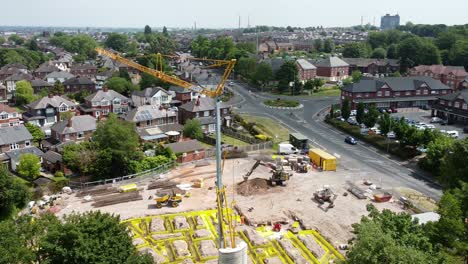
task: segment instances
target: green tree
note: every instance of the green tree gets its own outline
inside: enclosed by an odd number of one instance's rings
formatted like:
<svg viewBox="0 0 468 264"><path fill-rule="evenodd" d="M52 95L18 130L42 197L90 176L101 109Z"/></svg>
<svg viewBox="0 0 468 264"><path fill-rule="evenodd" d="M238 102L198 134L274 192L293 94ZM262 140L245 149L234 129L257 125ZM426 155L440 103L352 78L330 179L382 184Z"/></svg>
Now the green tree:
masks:
<svg viewBox="0 0 468 264"><path fill-rule="evenodd" d="M364 122L365 112L365 105L361 102L360 101L357 105L356 116L356 121L360 124L362 124Z"/></svg>
<svg viewBox="0 0 468 264"><path fill-rule="evenodd" d="M399 141L403 140L409 128L409 126L406 122L403 116L395 123L393 130L394 131L397 138L401 140Z"/></svg>
<svg viewBox="0 0 468 264"><path fill-rule="evenodd" d="M318 78L316 78L312 80L312 82L314 89L318 89L322 87L325 83L325 80Z"/></svg>
<svg viewBox="0 0 468 264"><path fill-rule="evenodd" d="M199 140L203 138L203 131L202 131L200 122L196 119L192 119L187 121L186 122L183 129L183 133L184 137L188 137L193 139L197 139Z"/></svg>
<svg viewBox="0 0 468 264"><path fill-rule="evenodd" d="M456 247L457 242L464 238L466 242L467 238L464 235L465 230L463 222L463 214L460 203L452 193L445 191L441 199L438 204L438 212L440 215L440 219L436 224L437 232L434 236L434 240L442 244L448 248L452 248Z"/></svg>
<svg viewBox="0 0 468 264"><path fill-rule="evenodd" d="M320 39L315 39L314 41L314 45L313 45L315 50L319 52L323 51L323 41Z"/></svg>
<svg viewBox="0 0 468 264"><path fill-rule="evenodd" d="M387 56L387 58L392 59L397 59L399 58L398 51L398 46L396 44L392 44L388 46L386 54Z"/></svg>
<svg viewBox="0 0 468 264"><path fill-rule="evenodd" d="M377 121L379 116L379 112L375 106L371 106L368 111L364 116L364 123L366 127L370 128L374 127Z"/></svg>
<svg viewBox="0 0 468 264"><path fill-rule="evenodd" d="M443 157L448 153L450 153L455 139L449 137L441 135L437 137L427 145L427 150L426 155L421 162L423 168L427 170L432 172L434 175L439 176L441 175L441 162Z"/></svg>
<svg viewBox="0 0 468 264"><path fill-rule="evenodd" d="M383 47L387 46L388 43L387 34L386 32L370 32L368 38L368 42L374 50L375 49L379 47Z"/></svg>
<svg viewBox="0 0 468 264"><path fill-rule="evenodd" d="M167 28L164 26L163 27L162 34L167 37L169 36Z"/></svg>
<svg viewBox="0 0 468 264"><path fill-rule="evenodd" d="M8 41L12 41L17 45L22 45L24 43L24 39L19 36L15 34L11 35L8 39L10 40Z"/></svg>
<svg viewBox="0 0 468 264"><path fill-rule="evenodd" d="M106 47L111 48L117 51L123 52L126 50L127 46L128 39L127 35L116 33L110 33L107 37L105 44Z"/></svg>
<svg viewBox="0 0 468 264"><path fill-rule="evenodd" d="M113 90L121 94L128 95L130 95L134 88L133 84L131 82L124 78L118 77L113 77L109 79L108 79L105 85L107 85L108 88Z"/></svg>
<svg viewBox="0 0 468 264"><path fill-rule="evenodd" d="M160 33L154 33L146 35L146 40L149 45L149 47L145 50L148 52L154 54L158 53L165 54L173 54L177 47L177 43L171 38L164 35Z"/></svg>
<svg viewBox="0 0 468 264"><path fill-rule="evenodd" d="M455 65L464 66L466 70L467 68L468 70L468 40L464 39L462 40L458 40L451 49L448 54L448 60L451 65Z"/></svg>
<svg viewBox="0 0 468 264"><path fill-rule="evenodd" d="M273 74L271 66L269 64L265 63L261 62L263 63L258 64L255 70L255 72L253 76L253 78L256 82L260 84L261 87L265 87L266 84L273 80Z"/></svg>
<svg viewBox="0 0 468 264"><path fill-rule="evenodd" d="M439 178L439 181L446 187L451 188L455 188L460 186L460 182L468 182L468 162L466 162L466 157L468 157L468 139L456 140L450 150L450 152L446 154L442 160L441 171L443 172Z"/></svg>
<svg viewBox="0 0 468 264"><path fill-rule="evenodd" d="M362 42L352 42L344 45L343 54L344 57L349 58L367 58L370 56L371 50L370 46L366 43Z"/></svg>
<svg viewBox="0 0 468 264"><path fill-rule="evenodd" d="M146 25L144 29L144 34L147 35L152 33L152 30L150 26L148 25Z"/></svg>
<svg viewBox="0 0 468 264"><path fill-rule="evenodd" d="M20 209L25 206L30 197L30 192L27 186L21 181L12 175L10 173L3 165L0 169L0 220L7 218L11 216L17 209ZM0 255L4 256L3 255L1 250L3 246L0 246ZM0 240L0 245L4 245L1 242L1 237ZM0 221L1 225L2 221Z"/></svg>
<svg viewBox="0 0 468 264"><path fill-rule="evenodd" d="M399 71L395 71L397 72L392 73L391 76L394 77L401 77L401 75Z"/></svg>
<svg viewBox="0 0 468 264"><path fill-rule="evenodd" d="M156 86L160 86L164 88L168 88L170 85L161 80L151 75L146 73L142 73L141 76L140 82L139 83L139 87L142 89L149 87Z"/></svg>
<svg viewBox="0 0 468 264"><path fill-rule="evenodd" d="M383 48L377 48L373 50L370 57L373 58L380 59L384 59L387 55L387 51Z"/></svg>
<svg viewBox="0 0 468 264"><path fill-rule="evenodd" d="M380 116L380 118L377 123L379 124L379 127L381 131L382 135L387 135L395 126L394 121L390 116L388 113L384 113L384 114Z"/></svg>
<svg viewBox="0 0 468 264"><path fill-rule="evenodd" d="M335 48L335 45L332 39L328 38L323 42L323 52L327 53L331 53L334 52Z"/></svg>
<svg viewBox="0 0 468 264"><path fill-rule="evenodd" d="M459 38L459 36L453 32L450 32L446 31L448 32L443 32L438 35L436 41L436 43L439 49L442 50L450 50L454 45Z"/></svg>
<svg viewBox="0 0 468 264"><path fill-rule="evenodd" d="M33 95L34 91L31 85L32 84L27 81L24 80L16 82L16 104L19 105L27 104L33 101L34 97Z"/></svg>
<svg viewBox="0 0 468 264"><path fill-rule="evenodd" d="M355 83L360 81L362 77L362 73L358 70L354 70L356 71L353 71L351 75L352 79L353 82Z"/></svg>
<svg viewBox="0 0 468 264"><path fill-rule="evenodd" d="M398 53L401 60L401 67L405 70L410 67L421 64L431 65L432 64L441 64L441 58L440 53L436 46L429 40L424 39L416 36L411 36L401 41L398 46Z"/></svg>
<svg viewBox="0 0 468 264"><path fill-rule="evenodd" d="M57 80L54 84L54 85L51 90L50 92L52 92L52 93L57 95L61 95L65 93L65 88L63 84L59 81Z"/></svg>
<svg viewBox="0 0 468 264"><path fill-rule="evenodd" d="M40 49L37 43L33 38L29 43L28 48L33 51L40 51Z"/></svg>
<svg viewBox="0 0 468 264"><path fill-rule="evenodd" d="M34 180L40 176L40 168L41 166L39 157L34 154L28 153L26 153L21 155L19 159L19 163L17 166L17 170L19 175L24 178L31 181Z"/></svg>
<svg viewBox="0 0 468 264"><path fill-rule="evenodd" d="M93 171L93 166L97 159L97 152L96 148L93 143L89 142L83 142L79 144L69 144L64 147L63 152L62 159L65 165L70 169L75 172L79 172L83 176L87 175Z"/></svg>
<svg viewBox="0 0 468 264"><path fill-rule="evenodd" d="M129 160L141 158L141 152L138 151L139 141L139 137L135 130L135 124L124 120L118 119L116 115L111 113L105 121L99 123L95 132L93 135L93 141L96 142L99 151L96 165L97 171L95 171L96 175L101 178L120 176L128 173L127 167Z"/></svg>
<svg viewBox="0 0 468 264"><path fill-rule="evenodd" d="M255 73L257 64L255 59L253 58L240 58L235 67L236 72L246 78L251 79L254 74Z"/></svg>
<svg viewBox="0 0 468 264"><path fill-rule="evenodd" d="M314 89L314 85L313 80L307 80L304 85L304 90L312 90Z"/></svg>
<svg viewBox="0 0 468 264"><path fill-rule="evenodd" d="M37 144L42 141L45 137L45 134L41 128L35 125L30 123L26 123L25 126L29 132L33 137L33 141Z"/></svg>
<svg viewBox="0 0 468 264"><path fill-rule="evenodd" d="M287 85L288 87L290 82L294 82L296 79L298 74L298 70L296 65L294 61L286 61L280 68L277 72L276 75L276 80L281 81L288 84Z"/></svg>
<svg viewBox="0 0 468 264"><path fill-rule="evenodd" d="M4 37L0 37L0 45L4 43L5 43L5 38Z"/></svg>
<svg viewBox="0 0 468 264"><path fill-rule="evenodd" d="M344 99L342 102L341 107L341 115L346 121L350 116L351 109L350 105L350 101L348 99Z"/></svg>

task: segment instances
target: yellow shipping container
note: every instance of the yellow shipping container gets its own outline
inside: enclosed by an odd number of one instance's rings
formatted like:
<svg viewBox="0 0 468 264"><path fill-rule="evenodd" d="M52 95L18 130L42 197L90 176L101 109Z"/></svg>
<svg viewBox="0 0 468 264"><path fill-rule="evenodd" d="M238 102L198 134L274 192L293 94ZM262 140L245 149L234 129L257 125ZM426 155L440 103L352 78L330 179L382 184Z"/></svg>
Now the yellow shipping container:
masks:
<svg viewBox="0 0 468 264"><path fill-rule="evenodd" d="M312 162L323 169L325 171L336 171L336 167L337 163L336 161L336 157L331 155L328 153L320 149L312 149L309 151L309 155Z"/></svg>

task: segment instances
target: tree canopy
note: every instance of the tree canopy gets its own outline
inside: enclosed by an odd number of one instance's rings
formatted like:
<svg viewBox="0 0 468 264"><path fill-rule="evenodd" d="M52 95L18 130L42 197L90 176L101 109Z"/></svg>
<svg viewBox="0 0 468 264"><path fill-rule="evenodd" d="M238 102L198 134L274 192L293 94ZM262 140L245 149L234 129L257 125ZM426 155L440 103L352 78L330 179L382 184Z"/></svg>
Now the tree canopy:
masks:
<svg viewBox="0 0 468 264"><path fill-rule="evenodd" d="M198 119L192 119L187 121L186 122L183 129L183 133L184 137L189 137L193 139L201 139L203 136L203 132L201 128L201 125Z"/></svg>
<svg viewBox="0 0 468 264"><path fill-rule="evenodd" d="M25 184L25 183L12 175L10 173L5 167L1 167L0 170L0 220L10 217L16 210L16 209L20 209L25 206L29 199L31 195L29 189ZM1 245L0 248L0 255L2 255L1 252ZM1 226L2 221L0 221Z"/></svg>
<svg viewBox="0 0 468 264"><path fill-rule="evenodd" d="M33 137L33 141L37 144L45 138L45 134L43 130L39 127L29 122L25 124L25 126L29 132L30 132Z"/></svg>
<svg viewBox="0 0 468 264"><path fill-rule="evenodd" d="M37 155L30 153L26 153L21 155L19 159L19 163L17 166L17 170L19 175L25 179L30 181L34 180L40 176L40 168L41 166L40 159Z"/></svg>
<svg viewBox="0 0 468 264"><path fill-rule="evenodd" d="M128 95L130 95L135 89L134 85L131 82L124 78L118 77L113 77L109 79L108 79L105 85L107 85L108 88L113 90L121 94Z"/></svg>
<svg viewBox="0 0 468 264"><path fill-rule="evenodd" d="M115 33L110 33L107 37L105 44L106 47L111 48L117 51L121 52L125 52L127 47L128 42L128 38L127 35L123 34Z"/></svg>
<svg viewBox="0 0 468 264"><path fill-rule="evenodd" d="M342 54L343 53L344 58L345 57L354 58L368 58L371 54L372 51L370 47L367 43L363 42L352 42L345 44Z"/></svg>
<svg viewBox="0 0 468 264"><path fill-rule="evenodd" d="M96 41L91 37L85 34L79 34L74 36L63 34L56 34L50 38L50 43L59 47L63 48L69 52L76 53L75 59L82 60L80 61L90 58L94 58L96 55L95 48L97 45Z"/></svg>
<svg viewBox="0 0 468 264"><path fill-rule="evenodd" d="M31 85L32 84L25 80L20 81L16 82L16 104L19 105L27 104L33 101L34 99L34 91Z"/></svg>

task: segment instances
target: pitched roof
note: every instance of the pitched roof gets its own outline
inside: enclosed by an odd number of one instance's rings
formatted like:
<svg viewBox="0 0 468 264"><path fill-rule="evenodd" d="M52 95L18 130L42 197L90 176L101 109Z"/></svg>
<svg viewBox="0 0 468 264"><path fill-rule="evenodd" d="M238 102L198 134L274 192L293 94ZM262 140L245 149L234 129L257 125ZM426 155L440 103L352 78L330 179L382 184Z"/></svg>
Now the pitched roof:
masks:
<svg viewBox="0 0 468 264"><path fill-rule="evenodd" d="M415 90L425 83L432 90L450 89L449 87L439 81L426 76L419 76L415 77L391 77L375 79L363 79L356 83L351 84L346 86L342 88L343 91L354 92L375 92L379 89L386 84L394 91L402 91Z"/></svg>
<svg viewBox="0 0 468 264"><path fill-rule="evenodd" d="M79 64L71 66L70 70L96 70L97 68L96 66L89 64Z"/></svg>
<svg viewBox="0 0 468 264"><path fill-rule="evenodd" d="M215 108L215 101L213 98L205 97L200 97L195 100L186 103L179 107L180 108L185 110L189 112L194 112L205 111L214 110ZM221 104L221 108L227 108L230 106L223 102Z"/></svg>
<svg viewBox="0 0 468 264"><path fill-rule="evenodd" d="M29 140L32 140L33 138L29 131L28 131L24 125L17 125L19 126L1 127L0 130L0 145L5 145L13 143L18 142Z"/></svg>
<svg viewBox="0 0 468 264"><path fill-rule="evenodd" d="M29 153L30 154L35 154L35 155L40 157L44 154L41 150L34 146L30 147L14 150L7 152L6 155L15 161L19 159L21 155Z"/></svg>
<svg viewBox="0 0 468 264"><path fill-rule="evenodd" d="M313 64L308 61L304 59L299 59L295 62L304 70L312 70L317 68L313 65Z"/></svg>
<svg viewBox="0 0 468 264"><path fill-rule="evenodd" d="M28 81L33 79L33 76L29 74L20 72L12 75L6 78L5 77L5 81L15 81L28 80Z"/></svg>
<svg viewBox="0 0 468 264"><path fill-rule="evenodd" d="M428 71L436 74L440 74L447 75L451 73L456 76L468 76L468 73L463 66L454 66L434 65L420 65L410 69L413 71L419 72L423 73Z"/></svg>
<svg viewBox="0 0 468 264"><path fill-rule="evenodd" d="M268 58L266 59L263 60L263 61L271 66L273 72L277 72L285 62L286 61L282 58L271 58L273 59Z"/></svg>
<svg viewBox="0 0 468 264"><path fill-rule="evenodd" d="M47 78L62 78L66 79L73 78L74 76L74 75L68 72L62 71L56 71L54 72L50 73L44 77Z"/></svg>
<svg viewBox="0 0 468 264"><path fill-rule="evenodd" d="M34 79L30 81L33 88L34 87L52 87L53 85L43 80L39 79Z"/></svg>
<svg viewBox="0 0 468 264"><path fill-rule="evenodd" d="M54 95L56 96L52 96L52 98L48 96L46 96L31 103L27 105L29 108L34 109L43 109L47 107L47 105L51 105L53 107L58 107L63 103L67 105L68 106L73 106L77 104L73 102L69 99L62 96L60 96Z"/></svg>
<svg viewBox="0 0 468 264"><path fill-rule="evenodd" d="M315 65L315 66L320 67L345 67L350 65L336 56L332 56L327 58L326 58L317 62Z"/></svg>
<svg viewBox="0 0 468 264"><path fill-rule="evenodd" d="M116 99L114 98L118 98L122 100L128 100L128 98L113 90L110 90L110 89L106 91L102 90L100 90L86 97L85 98L86 101L101 101L104 99L106 99L110 101Z"/></svg>
<svg viewBox="0 0 468 264"><path fill-rule="evenodd" d="M13 63L5 65L4 66L0 68L2 70L6 70L14 68L17 69L21 69L26 70L28 69L27 66L24 65L19 63Z"/></svg>
<svg viewBox="0 0 468 264"><path fill-rule="evenodd" d="M16 109L9 106L5 104L0 104L0 113L4 112L11 113L17 113L18 111Z"/></svg>
<svg viewBox="0 0 468 264"><path fill-rule="evenodd" d="M55 66L50 63L52 62L46 62L42 64L33 72L40 73L51 73L55 71L59 71L59 69Z"/></svg>
<svg viewBox="0 0 468 264"><path fill-rule="evenodd" d="M131 94L133 95L141 97L153 97L158 91L162 91L164 93L168 94L168 92L164 89L161 87L149 87L139 91L135 91Z"/></svg>
<svg viewBox="0 0 468 264"><path fill-rule="evenodd" d="M44 160L46 160L53 163L60 162L62 161L62 155L54 151L50 150L49 150L42 156Z"/></svg>
<svg viewBox="0 0 468 264"><path fill-rule="evenodd" d="M198 150L203 150L204 148L200 142L196 140L187 140L189 141L185 141L173 143L171 143L164 146L168 147L172 149L174 153L183 153L192 152Z"/></svg>
<svg viewBox="0 0 468 264"><path fill-rule="evenodd" d="M92 80L86 77L77 76L69 79L63 82L65 83L62 84L67 85L91 85L95 84Z"/></svg>
<svg viewBox="0 0 468 264"><path fill-rule="evenodd" d="M70 120L65 120L55 123L51 128L51 130L56 132L60 134L64 134L75 133L79 132L92 131L96 130L96 123L97 119L92 116L88 115L81 115L77 116L73 116ZM67 126L71 121L71 127Z"/></svg>
<svg viewBox="0 0 468 264"><path fill-rule="evenodd" d="M343 58L341 59L350 65L354 65L358 67L366 67L370 65L371 64L375 64L379 66L383 66L388 65L396 67L400 66L399 65L399 60L393 59L382 59L362 58Z"/></svg>
<svg viewBox="0 0 468 264"><path fill-rule="evenodd" d="M129 121L136 122L151 120L167 117L172 117L177 116L177 112L169 110L163 109L165 108L160 109L159 107L152 105L144 105L133 109L125 114L125 120Z"/></svg>
<svg viewBox="0 0 468 264"><path fill-rule="evenodd" d="M169 91L173 91L177 93L190 93L192 92L188 89L183 88L183 87L176 86L172 85L174 86L170 86Z"/></svg>
<svg viewBox="0 0 468 264"><path fill-rule="evenodd" d="M468 91L467 89L463 89L449 94L438 97L440 99L446 100L449 101L453 101L459 98L463 100L464 100L464 102L468 104Z"/></svg>

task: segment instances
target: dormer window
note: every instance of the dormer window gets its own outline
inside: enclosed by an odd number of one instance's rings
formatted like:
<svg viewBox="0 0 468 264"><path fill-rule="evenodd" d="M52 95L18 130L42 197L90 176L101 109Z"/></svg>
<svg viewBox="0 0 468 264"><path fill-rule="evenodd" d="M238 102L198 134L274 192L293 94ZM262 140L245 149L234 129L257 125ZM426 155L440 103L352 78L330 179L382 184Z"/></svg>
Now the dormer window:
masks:
<svg viewBox="0 0 468 264"><path fill-rule="evenodd" d="M107 100L102 100L101 103L102 106L107 106L111 103Z"/></svg>
<svg viewBox="0 0 468 264"><path fill-rule="evenodd" d="M114 105L118 105L121 104L121 100L117 98L115 99L114 99L113 103Z"/></svg>
<svg viewBox="0 0 468 264"><path fill-rule="evenodd" d="M5 114L1 114L0 117L1 121L2 120L8 119L8 115L6 112Z"/></svg>
<svg viewBox="0 0 468 264"><path fill-rule="evenodd" d="M59 108L59 112L66 112L68 110L68 106L64 104L62 104Z"/></svg>

